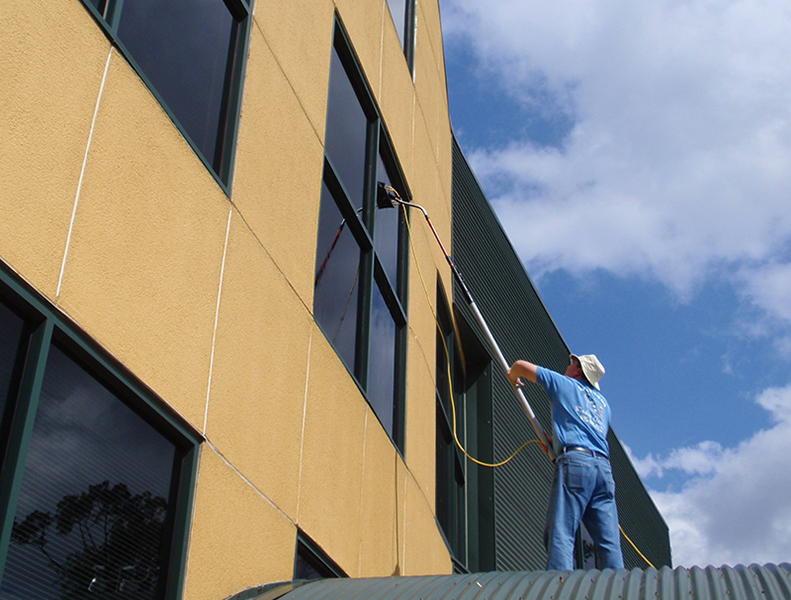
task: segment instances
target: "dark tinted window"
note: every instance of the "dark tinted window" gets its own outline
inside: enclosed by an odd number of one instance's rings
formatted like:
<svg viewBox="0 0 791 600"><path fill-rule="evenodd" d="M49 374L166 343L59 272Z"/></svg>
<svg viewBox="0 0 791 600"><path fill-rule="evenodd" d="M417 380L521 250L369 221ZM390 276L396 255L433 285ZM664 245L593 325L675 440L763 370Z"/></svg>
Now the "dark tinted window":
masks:
<svg viewBox="0 0 791 600"><path fill-rule="evenodd" d="M373 285L373 292L370 331L369 380L369 400L386 431L393 436L393 415L395 396L395 383L397 330L396 325L388 307L384 300L378 285Z"/></svg>
<svg viewBox="0 0 791 600"><path fill-rule="evenodd" d="M97 10L100 14L104 15L106 4L105 0L88 0Z"/></svg>
<svg viewBox="0 0 791 600"><path fill-rule="evenodd" d="M0 417L6 404L19 345L21 338L24 321L4 305L0 303Z"/></svg>
<svg viewBox="0 0 791 600"><path fill-rule="evenodd" d="M347 577L346 573L312 540L300 531L297 537L297 545L295 559L293 579L310 580L329 578Z"/></svg>
<svg viewBox="0 0 791 600"><path fill-rule="evenodd" d="M230 176L236 120L238 114L241 65L246 53L250 0L83 0L90 10L101 17L106 32L147 83L192 145L218 178L226 184Z"/></svg>
<svg viewBox="0 0 791 600"><path fill-rule="evenodd" d="M350 370L354 368L355 350L355 338L357 327L358 288L360 261L360 249L356 242L348 224L341 214L325 184L322 189L316 264L314 302L314 315Z"/></svg>
<svg viewBox="0 0 791 600"><path fill-rule="evenodd" d="M365 80L340 25L336 24L331 66L325 144L325 162L317 243L314 296L314 317L356 380L381 423L398 447L403 445L403 397L405 370L406 324L405 287L399 279L406 271L406 245L402 231L405 221L397 208L378 208L377 197L378 183L390 185L403 197L407 197L396 159L373 101L363 84Z"/></svg>
<svg viewBox="0 0 791 600"><path fill-rule="evenodd" d="M397 286L397 275L399 251L398 237L402 211L401 207L376 209L374 229L374 244L378 257L392 286ZM380 154L378 161L377 179L389 186L394 186Z"/></svg>
<svg viewBox="0 0 791 600"><path fill-rule="evenodd" d="M435 503L437 518L456 561L460 566L466 564L465 493L465 479L462 457L455 440L454 433L465 440L463 425L458 417L454 423L454 413L460 417L460 398L462 369L456 350L456 340L449 306L441 287L438 282L437 307L438 325L436 343L436 486Z"/></svg>
<svg viewBox="0 0 791 600"><path fill-rule="evenodd" d="M216 166L217 141L223 117L223 105L231 45L235 24L223 0L124 0L118 35L146 76L208 162Z"/></svg>
<svg viewBox="0 0 791 600"><path fill-rule="evenodd" d="M328 101L328 115L325 139L325 153L329 158L355 209L361 209L363 202L367 127L368 121L337 52L333 51L332 55Z"/></svg>
<svg viewBox="0 0 791 600"><path fill-rule="evenodd" d="M164 531L175 453L175 447L59 348L53 347L50 351L21 487L2 590L18 598L42 599L95 597L108 598L155 598L162 568Z"/></svg>

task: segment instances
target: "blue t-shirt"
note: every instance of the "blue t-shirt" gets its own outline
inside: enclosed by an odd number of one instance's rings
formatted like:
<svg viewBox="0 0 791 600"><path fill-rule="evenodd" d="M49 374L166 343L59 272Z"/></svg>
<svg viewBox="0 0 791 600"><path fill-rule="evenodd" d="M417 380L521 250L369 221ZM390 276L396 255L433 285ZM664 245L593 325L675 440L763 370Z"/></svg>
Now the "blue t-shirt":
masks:
<svg viewBox="0 0 791 600"><path fill-rule="evenodd" d="M609 456L609 449L606 439L611 417L610 407L602 394L586 382L580 381L539 366L537 370L537 381L545 390L552 401L554 444L556 453L565 446L579 446Z"/></svg>

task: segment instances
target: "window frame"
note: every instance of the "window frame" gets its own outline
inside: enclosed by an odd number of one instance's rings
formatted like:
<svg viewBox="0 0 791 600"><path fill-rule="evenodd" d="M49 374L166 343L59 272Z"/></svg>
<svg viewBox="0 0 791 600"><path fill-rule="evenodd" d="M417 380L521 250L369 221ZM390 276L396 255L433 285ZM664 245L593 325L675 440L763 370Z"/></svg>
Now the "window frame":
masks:
<svg viewBox="0 0 791 600"><path fill-rule="evenodd" d="M377 287L396 327L392 428L391 439L400 453L405 454L406 355L408 326L408 306L409 241L401 208L393 208L399 212L399 228L397 238L397 281L390 280L376 250L375 239L375 217L379 158L401 194L407 201L412 197L385 125L350 40L336 12L332 49L337 55L366 119L365 159L362 209L359 217L354 203L325 147L322 180L360 249L359 270L359 287L357 301L357 321L355 327L354 364L350 365L343 361L353 379L371 406L374 414L382 422L369 398L369 359L371 351L371 319L374 288ZM318 319L317 324L338 354L343 357ZM317 296L314 292L314 313Z"/></svg>
<svg viewBox="0 0 791 600"><path fill-rule="evenodd" d="M238 22L232 33L229 47L220 119L218 126L214 157L206 157L194 141L125 45L119 37L118 29L123 11L124 0L102 0L105 9L101 12L88 0L81 0L82 4L89 12L108 38L132 67L161 106L184 138L226 194L230 196L230 192L241 109L242 90L248 52L253 0L223 0L232 18ZM215 169L215 159L219 168ZM216 150L221 145L222 151Z"/></svg>
<svg viewBox="0 0 791 600"><path fill-rule="evenodd" d="M436 371L435 375L436 389L436 483L435 510L442 534L450 551L456 572L466 572L468 563L467 496L469 490L465 458L454 439L452 406L455 405L457 428L456 435L461 435L458 425L465 429L466 416L464 408L458 404L464 384L463 362L459 353L459 344L453 324L450 306L438 273L437 287ZM456 402L450 403L451 393ZM447 347L448 355L444 354Z"/></svg>
<svg viewBox="0 0 791 600"><path fill-rule="evenodd" d="M11 273L0 260L0 301L25 320L28 343L22 345L17 360L24 354L21 376L10 393L5 415L0 415L4 425L9 421L0 462L0 586L3 579L28 449L32 435L50 347L56 345L100 383L174 445L176 452L170 486L172 509L168 510L166 536L163 540L163 566L166 571L162 588L166 600L176 600L182 596L186 569L190 519L193 508L198 465L203 435L163 402L146 386L76 326L73 322L30 286Z"/></svg>
<svg viewBox="0 0 791 600"><path fill-rule="evenodd" d="M300 529L298 529L294 557L294 567L292 580L297 581L296 577L297 573L298 560L301 559L310 565L323 578L348 578L347 574L316 542Z"/></svg>
<svg viewBox="0 0 791 600"><path fill-rule="evenodd" d="M405 7L402 24L404 38L400 40L406 61L410 72L414 75L415 41L415 30L416 0L404 0ZM388 10L395 24L395 22L398 17L392 13L389 0L387 3ZM398 27L396 23L396 31L398 31Z"/></svg>

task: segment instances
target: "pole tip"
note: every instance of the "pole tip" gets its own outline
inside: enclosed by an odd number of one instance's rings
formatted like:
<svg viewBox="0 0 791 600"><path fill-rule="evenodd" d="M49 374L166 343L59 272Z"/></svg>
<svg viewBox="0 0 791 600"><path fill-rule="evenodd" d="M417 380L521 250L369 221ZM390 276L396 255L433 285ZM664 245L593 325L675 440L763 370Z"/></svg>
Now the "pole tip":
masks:
<svg viewBox="0 0 791 600"><path fill-rule="evenodd" d="M382 182L378 182L377 189L377 206L379 209L396 208L397 202L401 200L399 194L393 187L389 186Z"/></svg>

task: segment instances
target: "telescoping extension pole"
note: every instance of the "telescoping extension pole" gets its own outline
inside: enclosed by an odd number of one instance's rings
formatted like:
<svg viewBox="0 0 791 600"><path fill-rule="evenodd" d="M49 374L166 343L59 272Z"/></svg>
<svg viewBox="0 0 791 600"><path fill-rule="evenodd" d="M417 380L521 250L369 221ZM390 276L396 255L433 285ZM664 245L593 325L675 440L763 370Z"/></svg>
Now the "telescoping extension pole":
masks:
<svg viewBox="0 0 791 600"><path fill-rule="evenodd" d="M484 334L489 345L504 373L507 374L510 368L482 314L478 308L470 291L448 252L445 248L425 209L419 205L404 201L395 189L379 181L377 193L377 204L379 208L394 207L398 204L415 208L422 212L451 269L453 275L461 289L465 300ZM555 456L554 450L534 413L521 388L513 384L511 385L529 420L540 442L545 445L549 457L554 460Z"/></svg>

